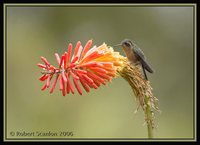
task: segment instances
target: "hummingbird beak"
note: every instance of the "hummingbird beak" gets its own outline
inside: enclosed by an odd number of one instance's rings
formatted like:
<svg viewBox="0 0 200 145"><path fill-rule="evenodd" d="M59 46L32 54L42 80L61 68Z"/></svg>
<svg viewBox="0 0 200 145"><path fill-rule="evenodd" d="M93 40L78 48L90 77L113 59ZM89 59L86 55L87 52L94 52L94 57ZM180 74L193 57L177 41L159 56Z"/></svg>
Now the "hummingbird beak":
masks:
<svg viewBox="0 0 200 145"><path fill-rule="evenodd" d="M116 44L118 45L114 45L113 47L122 46L122 44Z"/></svg>

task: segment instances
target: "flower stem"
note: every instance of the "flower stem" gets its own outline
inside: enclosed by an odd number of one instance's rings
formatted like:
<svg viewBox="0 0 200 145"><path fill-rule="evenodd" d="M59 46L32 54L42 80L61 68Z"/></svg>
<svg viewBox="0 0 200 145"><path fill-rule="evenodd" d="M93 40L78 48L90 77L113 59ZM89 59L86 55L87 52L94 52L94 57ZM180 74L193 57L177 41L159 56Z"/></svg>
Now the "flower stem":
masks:
<svg viewBox="0 0 200 145"><path fill-rule="evenodd" d="M149 139L153 138L153 116L149 100L149 98L150 97L146 96L145 95L144 102L146 106L145 111L145 117L147 118L145 118L147 125L148 133L148 137Z"/></svg>
<svg viewBox="0 0 200 145"><path fill-rule="evenodd" d="M119 75L125 79L128 82L132 89L134 94L135 95L138 102L138 105L141 106L144 112L145 117L145 121L147 125L148 134L148 138L151 139L153 138L153 130L155 127L154 120L155 118L153 110L155 109L158 110L157 103L158 99L157 98L153 96L152 89L148 80L146 80L141 72L141 68L134 65L131 65L127 59L124 59L123 61L124 63L122 67L118 69L118 71Z"/></svg>

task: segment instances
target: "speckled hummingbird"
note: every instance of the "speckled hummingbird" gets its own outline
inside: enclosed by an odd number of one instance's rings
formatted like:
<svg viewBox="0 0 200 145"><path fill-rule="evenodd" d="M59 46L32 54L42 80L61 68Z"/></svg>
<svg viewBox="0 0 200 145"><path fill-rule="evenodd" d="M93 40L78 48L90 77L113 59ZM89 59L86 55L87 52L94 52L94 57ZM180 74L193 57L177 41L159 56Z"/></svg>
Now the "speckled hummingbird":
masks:
<svg viewBox="0 0 200 145"><path fill-rule="evenodd" d="M123 49L129 61L132 65L139 65L137 64L141 65L146 80L148 80L146 73L146 71L144 70L146 70L151 73L153 73L153 70L147 62L145 58L144 54L140 48L134 43L130 40L129 39L125 39L119 44L114 46L122 46Z"/></svg>

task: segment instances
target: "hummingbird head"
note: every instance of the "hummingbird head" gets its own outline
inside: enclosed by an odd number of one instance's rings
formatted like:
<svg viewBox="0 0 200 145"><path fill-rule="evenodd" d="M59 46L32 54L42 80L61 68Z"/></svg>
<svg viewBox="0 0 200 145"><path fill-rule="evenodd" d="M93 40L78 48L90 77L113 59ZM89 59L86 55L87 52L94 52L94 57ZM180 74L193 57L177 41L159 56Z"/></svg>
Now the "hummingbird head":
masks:
<svg viewBox="0 0 200 145"><path fill-rule="evenodd" d="M134 43L129 39L123 39L125 40L121 41L121 43L114 46L114 47L119 46L120 46L125 50L127 50L135 47L137 45Z"/></svg>
<svg viewBox="0 0 200 145"><path fill-rule="evenodd" d="M121 43L120 43L123 48L127 49L131 49L133 46L134 45L131 40L127 39L123 39L125 40L121 41Z"/></svg>

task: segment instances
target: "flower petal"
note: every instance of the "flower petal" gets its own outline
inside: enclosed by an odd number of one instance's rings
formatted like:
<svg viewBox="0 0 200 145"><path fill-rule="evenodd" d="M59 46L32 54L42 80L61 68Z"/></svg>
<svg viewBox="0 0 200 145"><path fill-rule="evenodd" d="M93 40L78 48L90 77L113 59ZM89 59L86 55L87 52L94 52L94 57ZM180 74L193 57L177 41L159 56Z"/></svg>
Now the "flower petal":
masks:
<svg viewBox="0 0 200 145"><path fill-rule="evenodd" d="M86 82L84 82L86 81L81 78L80 77L79 75L79 77L80 79L79 79L82 85L86 92L90 92L90 91L89 87L88 87Z"/></svg>
<svg viewBox="0 0 200 145"><path fill-rule="evenodd" d="M71 63L74 63L79 59L78 56L75 56L72 61Z"/></svg>
<svg viewBox="0 0 200 145"><path fill-rule="evenodd" d="M41 89L41 90L45 90L47 87L47 85L45 83L44 85Z"/></svg>
<svg viewBox="0 0 200 145"><path fill-rule="evenodd" d="M74 79L78 80L80 78L76 75L71 71L70 70L70 74Z"/></svg>
<svg viewBox="0 0 200 145"><path fill-rule="evenodd" d="M43 68L47 68L47 66L43 64L38 63L37 66Z"/></svg>
<svg viewBox="0 0 200 145"><path fill-rule="evenodd" d="M88 71L87 75L91 78L92 78L93 81L96 80L104 84L105 82L106 81L97 75L95 75L95 74Z"/></svg>
<svg viewBox="0 0 200 145"><path fill-rule="evenodd" d="M73 78L73 81L76 88L79 94L82 95L82 91L78 83L77 79Z"/></svg>
<svg viewBox="0 0 200 145"><path fill-rule="evenodd" d="M89 84L93 84L93 80L86 75L84 73L82 76L85 81Z"/></svg>
<svg viewBox="0 0 200 145"><path fill-rule="evenodd" d="M82 50L84 49L82 48L84 47L80 46L76 55L74 55L79 57L77 58L80 58Z"/></svg>
<svg viewBox="0 0 200 145"><path fill-rule="evenodd" d="M59 65L60 63L60 58L58 54L59 53L55 53L56 60Z"/></svg>
<svg viewBox="0 0 200 145"><path fill-rule="evenodd" d="M47 89L50 85L50 83L51 75L49 75L47 79L47 84L46 82L47 85Z"/></svg>
<svg viewBox="0 0 200 145"><path fill-rule="evenodd" d="M72 44L71 42L68 46L68 53L66 61L67 64L71 63L69 62L70 60L72 49Z"/></svg>
<svg viewBox="0 0 200 145"><path fill-rule="evenodd" d="M63 64L65 57L65 55L62 55L59 67L60 69Z"/></svg>
<svg viewBox="0 0 200 145"><path fill-rule="evenodd" d="M82 53L81 58L83 58L91 46L92 44L92 40L89 40L86 44L84 48Z"/></svg>
<svg viewBox="0 0 200 145"><path fill-rule="evenodd" d="M41 56L41 59L46 65L50 66L50 64L45 57Z"/></svg>
<svg viewBox="0 0 200 145"><path fill-rule="evenodd" d="M44 75L39 78L41 81L45 81L48 77L48 75L44 74L46 75Z"/></svg>
<svg viewBox="0 0 200 145"><path fill-rule="evenodd" d="M62 80L63 84L62 95L65 96L66 94L65 84L67 84L63 81Z"/></svg>
<svg viewBox="0 0 200 145"><path fill-rule="evenodd" d="M78 41L75 48L74 53L73 57L74 55L74 57L77 56L78 51L81 45L81 43L82 42Z"/></svg>
<svg viewBox="0 0 200 145"><path fill-rule="evenodd" d="M66 51L64 54L64 68L66 69L67 68L68 60L68 53Z"/></svg>
<svg viewBox="0 0 200 145"><path fill-rule="evenodd" d="M99 63L95 62L86 62L88 63L84 63L77 66L78 67L102 67L103 65Z"/></svg>
<svg viewBox="0 0 200 145"><path fill-rule="evenodd" d="M69 92L71 91L74 95L74 87L73 87L71 82L70 79L70 75L66 75L67 79L67 94L71 93Z"/></svg>
<svg viewBox="0 0 200 145"><path fill-rule="evenodd" d="M62 77L65 83L66 81L67 83L67 80L64 70L62 72Z"/></svg>
<svg viewBox="0 0 200 145"><path fill-rule="evenodd" d="M99 67L92 67L88 68L95 72L104 73L106 74L108 72L104 69Z"/></svg>
<svg viewBox="0 0 200 145"><path fill-rule="evenodd" d="M59 82L60 86L60 90L63 90L63 83L62 74L60 77L60 84Z"/></svg>
<svg viewBox="0 0 200 145"><path fill-rule="evenodd" d="M111 77L106 74L98 72L96 72L99 76L109 81L113 78Z"/></svg>
<svg viewBox="0 0 200 145"><path fill-rule="evenodd" d="M53 93L54 90L59 76L59 74L57 74L53 84L51 89L50 92L51 93Z"/></svg>

